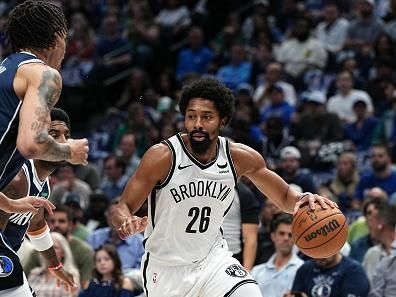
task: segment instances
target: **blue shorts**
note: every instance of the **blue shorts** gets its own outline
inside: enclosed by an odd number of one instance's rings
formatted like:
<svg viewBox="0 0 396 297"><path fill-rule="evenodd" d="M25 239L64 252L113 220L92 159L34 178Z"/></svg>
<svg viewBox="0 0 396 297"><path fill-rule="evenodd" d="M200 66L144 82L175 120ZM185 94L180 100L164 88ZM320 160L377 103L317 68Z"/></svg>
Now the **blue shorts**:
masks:
<svg viewBox="0 0 396 297"><path fill-rule="evenodd" d="M18 256L15 251L13 251L7 239L0 230L0 291L12 288L21 286L24 284L23 273L23 269Z"/></svg>

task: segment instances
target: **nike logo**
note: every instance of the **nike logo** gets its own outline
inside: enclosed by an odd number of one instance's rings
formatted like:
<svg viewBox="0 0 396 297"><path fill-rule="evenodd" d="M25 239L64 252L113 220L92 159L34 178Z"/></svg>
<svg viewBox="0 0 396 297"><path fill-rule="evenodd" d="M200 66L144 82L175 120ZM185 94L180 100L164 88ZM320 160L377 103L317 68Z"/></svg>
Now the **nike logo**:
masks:
<svg viewBox="0 0 396 297"><path fill-rule="evenodd" d="M226 163L222 165L218 164L217 163L218 168L223 169L227 167L227 161Z"/></svg>
<svg viewBox="0 0 396 297"><path fill-rule="evenodd" d="M192 164L187 165L185 166L181 166L183 165L179 164L178 169L181 170L192 166Z"/></svg>

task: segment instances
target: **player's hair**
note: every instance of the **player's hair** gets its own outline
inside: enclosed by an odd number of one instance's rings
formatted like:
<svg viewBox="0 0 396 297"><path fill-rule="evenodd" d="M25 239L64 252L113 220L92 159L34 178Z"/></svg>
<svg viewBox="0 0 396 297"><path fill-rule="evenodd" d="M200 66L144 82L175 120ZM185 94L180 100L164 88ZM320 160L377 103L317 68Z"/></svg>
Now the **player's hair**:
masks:
<svg viewBox="0 0 396 297"><path fill-rule="evenodd" d="M62 36L67 35L67 23L61 8L52 3L46 1L28 0L16 6L10 13L6 28L7 39L11 46L13 52L23 49L48 49L55 46L56 39L57 35Z"/></svg>
<svg viewBox="0 0 396 297"><path fill-rule="evenodd" d="M69 130L71 129L70 120L69 116L68 115L64 110L59 108L53 107L51 110L50 114L51 118L51 121L60 121L65 123Z"/></svg>
<svg viewBox="0 0 396 297"><path fill-rule="evenodd" d="M293 217L291 214L285 213L280 213L275 215L270 224L270 232L272 233L276 231L280 224L292 225Z"/></svg>
<svg viewBox="0 0 396 297"><path fill-rule="evenodd" d="M95 263L96 259L97 253L102 250L106 252L109 256L113 262L114 266L114 268L111 274L112 276L112 280L115 284L117 288L122 288L123 276L121 268L121 261L119 257L118 253L115 247L111 244L104 244L97 249L95 250L94 261ZM96 262L94 267L93 272L93 277L100 281L103 279L103 275L96 269Z"/></svg>
<svg viewBox="0 0 396 297"><path fill-rule="evenodd" d="M234 112L235 101L235 97L231 90L226 87L218 81L214 79L208 78L203 78L195 81L188 85L183 87L179 104L180 110L183 115L185 115L188 103L192 99L197 98L201 98L209 100L213 102L220 115L221 118L226 118L226 123L227 125L230 121Z"/></svg>

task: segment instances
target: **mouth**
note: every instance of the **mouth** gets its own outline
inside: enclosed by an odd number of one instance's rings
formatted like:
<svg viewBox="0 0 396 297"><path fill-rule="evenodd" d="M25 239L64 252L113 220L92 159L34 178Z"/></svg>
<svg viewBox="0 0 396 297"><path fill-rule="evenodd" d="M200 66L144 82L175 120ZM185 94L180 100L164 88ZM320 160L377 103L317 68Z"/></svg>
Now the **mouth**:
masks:
<svg viewBox="0 0 396 297"><path fill-rule="evenodd" d="M194 140L197 141L203 141L208 138L207 134L205 133L196 132L191 135Z"/></svg>

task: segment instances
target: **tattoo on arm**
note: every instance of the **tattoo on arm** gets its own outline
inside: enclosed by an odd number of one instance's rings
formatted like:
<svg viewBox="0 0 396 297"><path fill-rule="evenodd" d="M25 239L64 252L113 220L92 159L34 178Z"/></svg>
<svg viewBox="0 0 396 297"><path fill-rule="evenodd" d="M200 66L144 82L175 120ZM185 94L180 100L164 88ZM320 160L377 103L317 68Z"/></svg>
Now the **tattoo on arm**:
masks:
<svg viewBox="0 0 396 297"><path fill-rule="evenodd" d="M44 147L41 154L36 158L50 161L60 161L69 159L71 155L70 146L56 142L53 137L49 135L50 119L50 111L59 99L62 87L61 78L59 74L52 70L47 70L43 72L41 82L38 91L38 95L40 106L34 110L35 118L36 120L31 124L31 129L34 134L34 139L36 143Z"/></svg>

